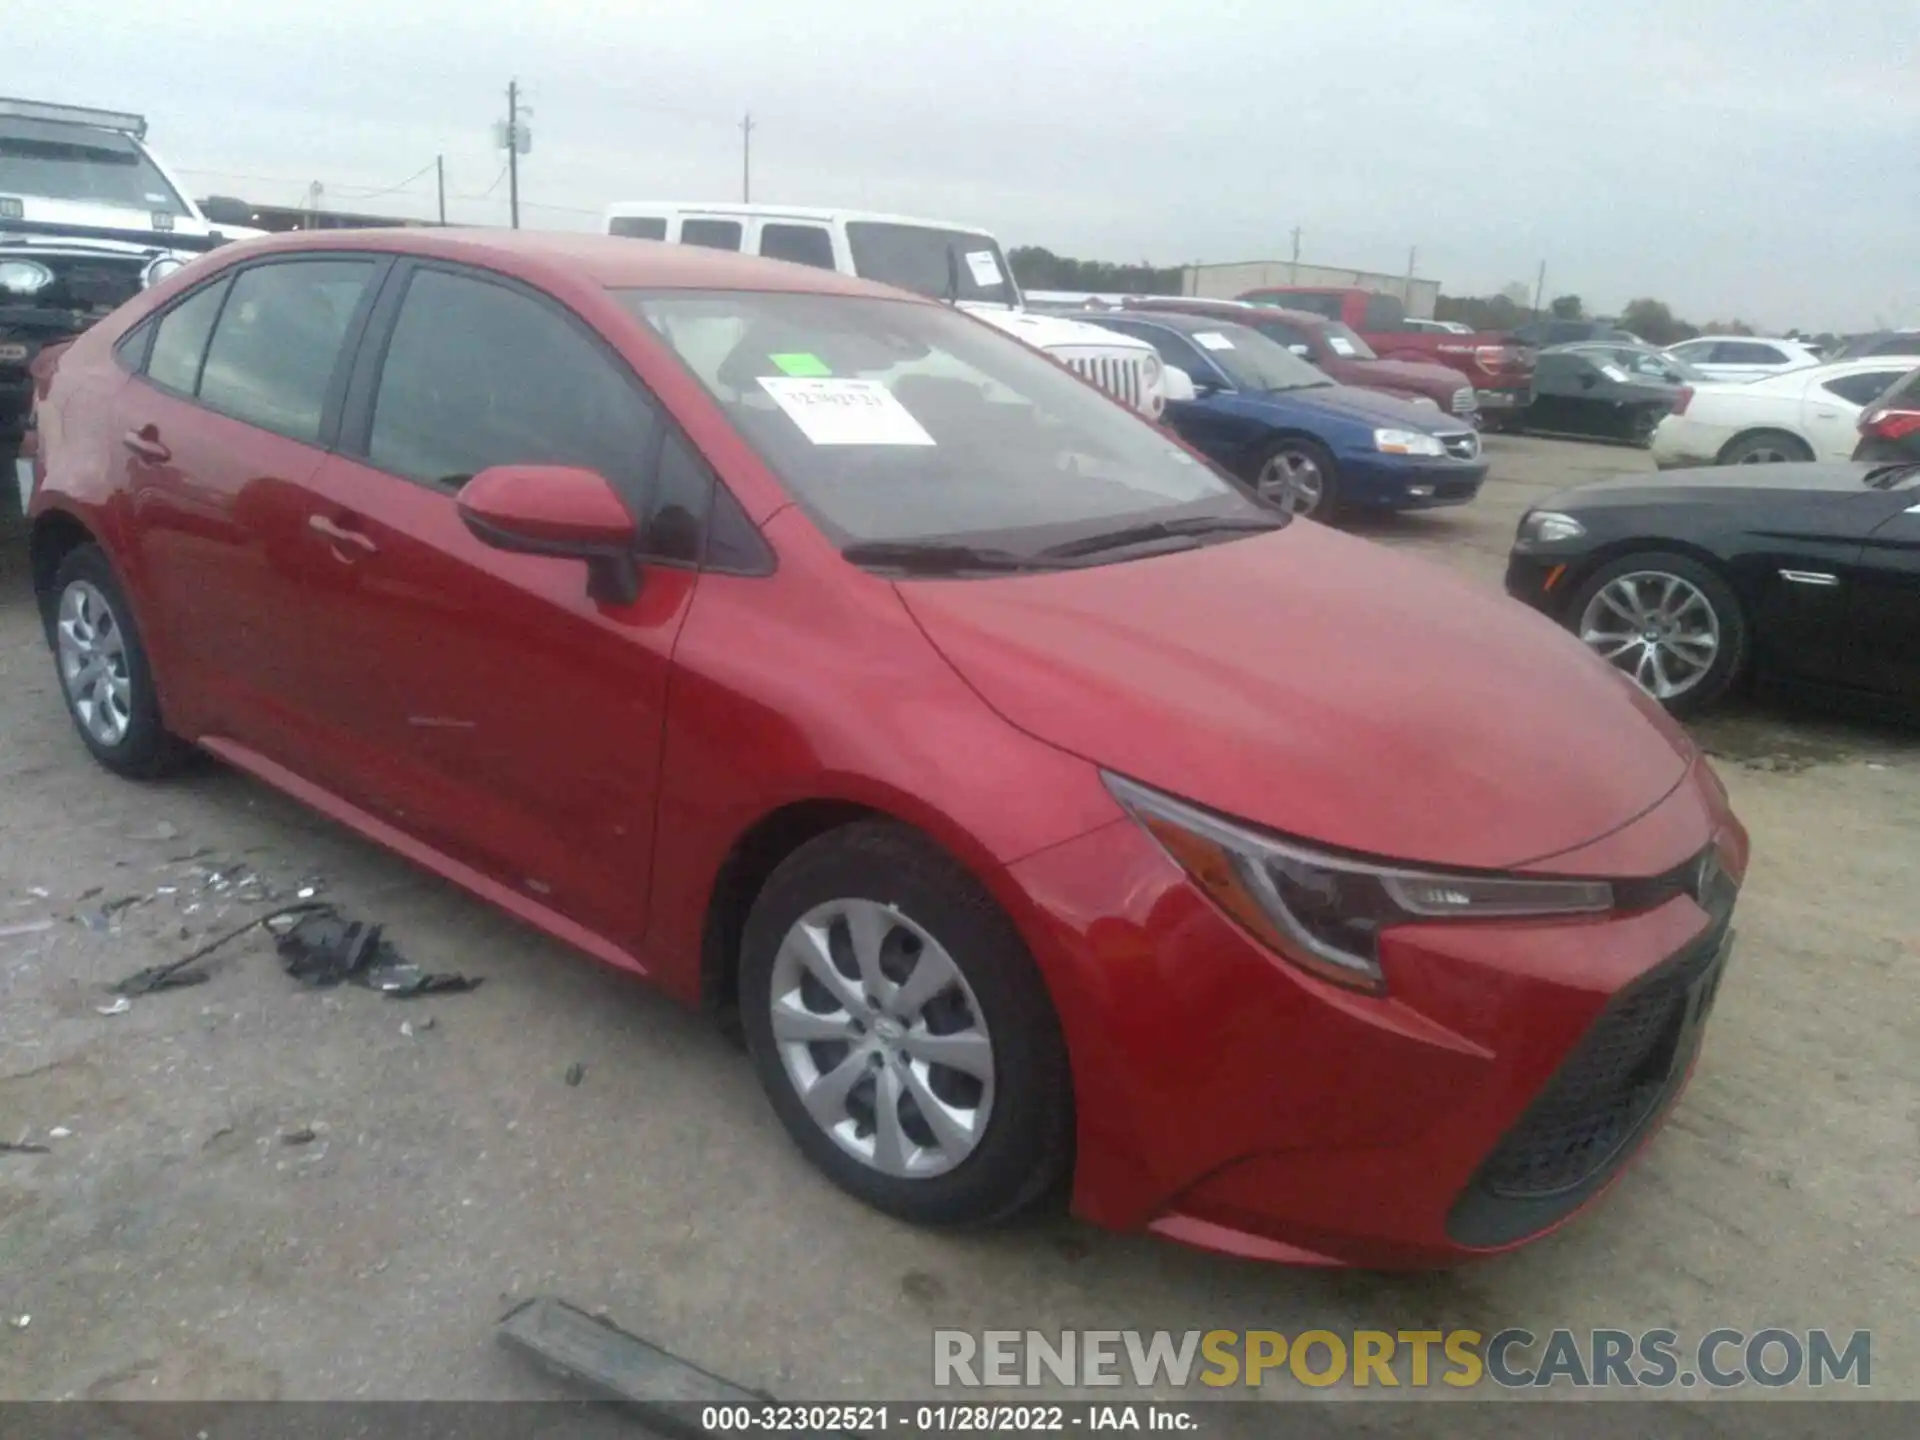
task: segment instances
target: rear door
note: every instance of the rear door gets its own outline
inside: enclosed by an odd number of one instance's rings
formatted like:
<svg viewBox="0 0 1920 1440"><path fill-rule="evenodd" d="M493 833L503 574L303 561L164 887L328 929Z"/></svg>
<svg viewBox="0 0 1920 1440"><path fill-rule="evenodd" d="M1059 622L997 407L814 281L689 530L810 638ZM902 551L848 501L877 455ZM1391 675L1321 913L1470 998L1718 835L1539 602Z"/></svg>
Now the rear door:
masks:
<svg viewBox="0 0 1920 1440"><path fill-rule="evenodd" d="M1776 347L1758 341L1721 341L1715 343L1701 368L1714 378L1741 381L1767 377L1791 367L1789 357Z"/></svg>
<svg viewBox="0 0 1920 1440"><path fill-rule="evenodd" d="M1802 397L1802 424L1820 459L1850 459L1859 441L1858 423L1861 412L1900 380L1905 370L1893 361L1880 368L1866 369L1809 383Z"/></svg>
<svg viewBox="0 0 1920 1440"><path fill-rule="evenodd" d="M631 947L641 934L652 845L653 806L672 648L694 592L713 479L624 361L587 323L546 295L489 272L406 261L382 297L345 402L339 449L302 488L312 559L304 612L314 665L306 701L354 764L330 776L330 789L526 900ZM642 530L643 585L632 605L591 600L582 561L496 551L479 543L459 519L454 496L473 473L498 464L586 465L608 477Z"/></svg>
<svg viewBox="0 0 1920 1440"><path fill-rule="evenodd" d="M289 602L288 567L300 565L306 546L296 494L321 464L344 384L348 339L363 321L385 258L346 254L271 261L242 268L187 294L159 317L141 375L122 389L115 406L136 559L162 653L169 719L189 736L225 735L281 759L298 754L311 736L297 698L303 686L302 621Z"/></svg>

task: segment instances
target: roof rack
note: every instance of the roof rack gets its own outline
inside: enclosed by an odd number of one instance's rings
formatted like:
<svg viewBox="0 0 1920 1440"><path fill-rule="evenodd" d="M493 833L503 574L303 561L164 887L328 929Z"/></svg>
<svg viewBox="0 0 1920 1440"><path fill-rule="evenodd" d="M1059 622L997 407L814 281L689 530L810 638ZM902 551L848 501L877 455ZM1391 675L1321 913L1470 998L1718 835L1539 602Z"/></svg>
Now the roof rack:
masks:
<svg viewBox="0 0 1920 1440"><path fill-rule="evenodd" d="M137 114L70 105L52 104L0 96L0 116L60 123L86 125L129 134L136 139L144 139L147 129L146 117Z"/></svg>

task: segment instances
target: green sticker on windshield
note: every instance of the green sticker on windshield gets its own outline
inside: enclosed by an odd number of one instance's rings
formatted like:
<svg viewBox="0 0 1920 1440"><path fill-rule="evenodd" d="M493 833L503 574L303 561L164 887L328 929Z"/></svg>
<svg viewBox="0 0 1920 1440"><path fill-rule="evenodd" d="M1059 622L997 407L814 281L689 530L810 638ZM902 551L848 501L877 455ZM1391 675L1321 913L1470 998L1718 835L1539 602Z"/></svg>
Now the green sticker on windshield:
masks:
<svg viewBox="0 0 1920 1440"><path fill-rule="evenodd" d="M796 377L826 377L832 374L830 367L816 355L806 352L770 354L769 359L786 375Z"/></svg>

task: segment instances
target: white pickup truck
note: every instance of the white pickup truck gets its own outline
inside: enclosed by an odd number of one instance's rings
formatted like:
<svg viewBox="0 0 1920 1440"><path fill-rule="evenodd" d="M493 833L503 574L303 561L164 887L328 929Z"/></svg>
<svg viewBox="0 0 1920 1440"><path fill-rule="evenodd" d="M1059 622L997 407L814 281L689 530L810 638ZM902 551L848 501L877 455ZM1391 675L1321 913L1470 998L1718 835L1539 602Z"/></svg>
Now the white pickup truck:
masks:
<svg viewBox="0 0 1920 1440"><path fill-rule="evenodd" d="M609 205L604 217L604 231L613 235L718 248L834 270L950 301L982 320L1051 355L1118 400L1151 419L1160 420L1168 398L1166 369L1151 345L1098 327L1029 310L995 237L974 227L868 212L761 205L633 201Z"/></svg>
<svg viewBox="0 0 1920 1440"><path fill-rule="evenodd" d="M211 225L144 142L147 124L140 115L0 97L0 441L20 431L32 397L28 366L42 348L66 341L146 287L239 232Z"/></svg>

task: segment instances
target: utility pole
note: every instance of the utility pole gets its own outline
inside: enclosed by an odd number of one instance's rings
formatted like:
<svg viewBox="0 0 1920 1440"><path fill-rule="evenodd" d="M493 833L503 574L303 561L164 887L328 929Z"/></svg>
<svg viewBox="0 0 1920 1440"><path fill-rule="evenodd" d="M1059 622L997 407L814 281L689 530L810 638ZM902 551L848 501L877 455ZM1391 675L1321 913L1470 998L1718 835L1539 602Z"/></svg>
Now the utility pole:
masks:
<svg viewBox="0 0 1920 1440"><path fill-rule="evenodd" d="M447 222L446 211L446 197L444 167L444 155L436 155L436 170L438 201L438 220L440 225L444 227Z"/></svg>
<svg viewBox="0 0 1920 1440"><path fill-rule="evenodd" d="M1546 263L1544 259L1540 262L1536 286L1533 309L1533 316L1536 320L1540 318L1544 289L1544 279L1546 271Z"/></svg>
<svg viewBox="0 0 1920 1440"><path fill-rule="evenodd" d="M748 111L743 117L740 128L743 134L742 179L742 203L750 203L750 161L751 135L755 125Z"/></svg>
<svg viewBox="0 0 1920 1440"><path fill-rule="evenodd" d="M1417 247L1410 247L1405 283L1403 291L1403 300L1410 309L1412 302L1412 288L1415 272L1417 256Z"/></svg>
<svg viewBox="0 0 1920 1440"><path fill-rule="evenodd" d="M507 95L508 108L506 138L508 154L510 222L512 229L519 229L518 156L520 152L519 141L519 119L520 111L518 102L517 79L510 80Z"/></svg>
<svg viewBox="0 0 1920 1440"><path fill-rule="evenodd" d="M1295 226L1291 233L1292 249L1290 265L1290 284L1298 284L1298 265L1300 257L1301 239L1302 232L1300 226Z"/></svg>

